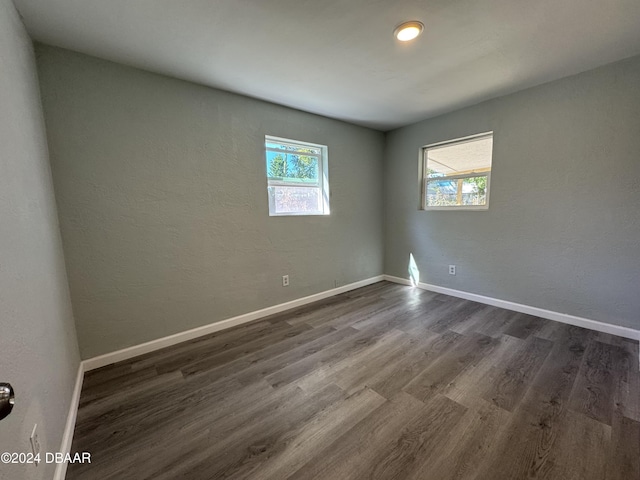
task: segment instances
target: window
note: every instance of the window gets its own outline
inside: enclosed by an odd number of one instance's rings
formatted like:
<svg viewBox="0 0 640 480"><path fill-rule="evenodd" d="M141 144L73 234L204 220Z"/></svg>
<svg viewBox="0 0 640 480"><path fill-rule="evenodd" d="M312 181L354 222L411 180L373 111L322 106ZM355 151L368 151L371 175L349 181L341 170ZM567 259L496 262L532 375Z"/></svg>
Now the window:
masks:
<svg viewBox="0 0 640 480"><path fill-rule="evenodd" d="M269 136L265 136L266 169L268 182L269 216L296 215L329 215L329 192L327 162L327 146L320 145Z"/></svg>
<svg viewBox="0 0 640 480"><path fill-rule="evenodd" d="M455 210L488 209L493 143L493 132L440 143L424 147L422 151L422 182L423 186L422 203L422 208L426 210L448 209Z"/></svg>

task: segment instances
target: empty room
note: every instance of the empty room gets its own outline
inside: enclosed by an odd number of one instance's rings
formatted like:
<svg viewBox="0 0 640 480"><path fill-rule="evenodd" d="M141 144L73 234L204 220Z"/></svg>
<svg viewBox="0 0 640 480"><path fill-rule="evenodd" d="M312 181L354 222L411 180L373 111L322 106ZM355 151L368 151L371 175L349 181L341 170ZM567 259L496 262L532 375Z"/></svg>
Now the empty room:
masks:
<svg viewBox="0 0 640 480"><path fill-rule="evenodd" d="M270 0L0 0L0 480L222 479L267 480L640 480L640 3L636 0L587 1L461 0Z"/></svg>

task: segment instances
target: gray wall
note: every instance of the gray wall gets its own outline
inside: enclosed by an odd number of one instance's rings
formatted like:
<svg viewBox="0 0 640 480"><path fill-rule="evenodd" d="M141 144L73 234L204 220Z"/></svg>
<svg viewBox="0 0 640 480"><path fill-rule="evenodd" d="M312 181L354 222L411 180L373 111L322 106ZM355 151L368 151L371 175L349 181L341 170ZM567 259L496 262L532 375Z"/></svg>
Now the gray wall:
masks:
<svg viewBox="0 0 640 480"><path fill-rule="evenodd" d="M63 241L82 356L87 358L381 274L383 262L382 227L382 161L384 137L382 133L50 47L38 46L37 57ZM331 200L330 217L269 217L263 151L264 134L274 135L328 145ZM283 289L280 276L289 273L291 285Z"/></svg>
<svg viewBox="0 0 640 480"><path fill-rule="evenodd" d="M59 450L79 364L79 358L57 218L32 44L10 0L0 0L0 382L11 382L17 393L17 402L12 414L0 422L0 452L30 452L29 437L33 427L37 422L43 452ZM0 479L52 479L55 465L4 465L0 466Z"/></svg>
<svg viewBox="0 0 640 480"><path fill-rule="evenodd" d="M414 254L424 282L639 329L640 325L640 83L640 57L634 58L392 131L387 136L385 171L385 273L406 278L409 253ZM419 211L418 159L420 146L490 130L494 130L494 153L489 211ZM447 264L457 264L457 276L448 275Z"/></svg>

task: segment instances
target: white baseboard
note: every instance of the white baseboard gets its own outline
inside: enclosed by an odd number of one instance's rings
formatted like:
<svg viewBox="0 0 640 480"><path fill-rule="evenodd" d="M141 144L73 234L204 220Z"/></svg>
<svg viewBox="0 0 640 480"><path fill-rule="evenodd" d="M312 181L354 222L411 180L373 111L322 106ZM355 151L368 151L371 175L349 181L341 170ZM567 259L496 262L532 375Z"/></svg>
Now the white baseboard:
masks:
<svg viewBox="0 0 640 480"><path fill-rule="evenodd" d="M640 340L640 331L627 327L619 326L584 318L531 306L485 296L467 292L420 282L417 287L425 290L461 298L477 302L527 314L559 322L635 340ZM388 275L384 275L384 279L388 281L405 285L412 285L410 280L398 277Z"/></svg>
<svg viewBox="0 0 640 480"><path fill-rule="evenodd" d="M79 403L84 376L84 366L82 361L78 368L77 376L71 400L62 440L59 452L65 454L70 453L74 433ZM64 480L66 475L67 467L67 462L57 463L54 475L54 480Z"/></svg>
<svg viewBox="0 0 640 480"><path fill-rule="evenodd" d="M384 274L384 280L395 283L409 286L413 286L412 280Z"/></svg>
<svg viewBox="0 0 640 480"><path fill-rule="evenodd" d="M275 314L362 287L384 280L384 275L377 276L308 296L227 319L158 339L92 358L82 361L85 372L114 363L132 358L154 351L219 331L250 322Z"/></svg>

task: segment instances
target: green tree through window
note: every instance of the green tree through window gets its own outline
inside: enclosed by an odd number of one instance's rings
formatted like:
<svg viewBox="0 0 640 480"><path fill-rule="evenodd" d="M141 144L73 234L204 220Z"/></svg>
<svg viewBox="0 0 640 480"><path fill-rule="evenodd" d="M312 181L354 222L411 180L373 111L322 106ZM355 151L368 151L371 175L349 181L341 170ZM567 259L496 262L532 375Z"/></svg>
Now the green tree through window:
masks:
<svg viewBox="0 0 640 480"><path fill-rule="evenodd" d="M273 158L270 162L269 169L268 173L269 177L278 178L282 178L286 177L286 163L284 159L283 155L279 154Z"/></svg>
<svg viewBox="0 0 640 480"><path fill-rule="evenodd" d="M317 173L318 167L316 158L310 156L291 154L278 154L269 161L268 177L278 178L317 179Z"/></svg>

